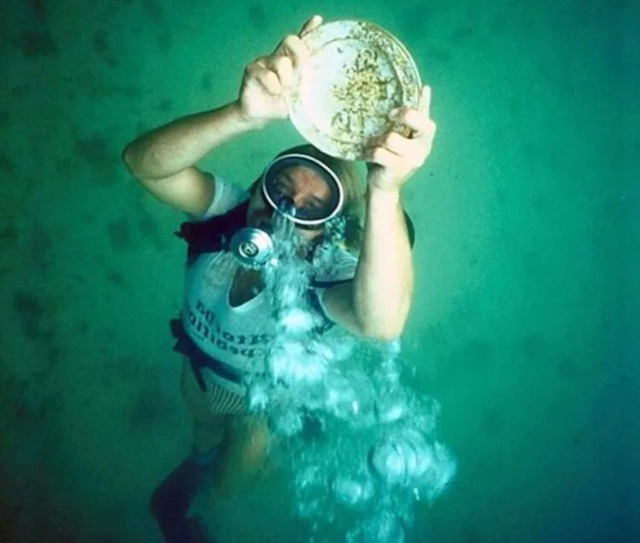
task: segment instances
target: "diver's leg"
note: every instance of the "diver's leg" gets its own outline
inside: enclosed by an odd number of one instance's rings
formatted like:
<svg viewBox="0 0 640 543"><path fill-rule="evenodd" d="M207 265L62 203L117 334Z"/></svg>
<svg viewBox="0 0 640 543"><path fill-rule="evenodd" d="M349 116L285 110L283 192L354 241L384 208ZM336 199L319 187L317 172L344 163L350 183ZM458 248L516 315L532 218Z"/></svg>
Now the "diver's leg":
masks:
<svg viewBox="0 0 640 543"><path fill-rule="evenodd" d="M166 477L154 491L151 501L151 511L159 525L166 543L193 543L205 541L209 541L198 521L187 516L190 507L199 490L211 469L211 465L201 464L193 457L188 457Z"/></svg>
<svg viewBox="0 0 640 543"><path fill-rule="evenodd" d="M271 439L266 419L256 415L236 415L231 418L227 429L228 433L225 441L224 452L220 459L216 472L216 490L222 496L228 497L236 494L246 489L259 479L266 471Z"/></svg>
<svg viewBox="0 0 640 543"><path fill-rule="evenodd" d="M167 543L193 543L207 540L203 530L198 521L187 516L190 506L207 477L216 467L219 460L221 445L225 437L228 415L212 414L192 372L189 363L185 361L181 386L184 398L193 420L193 438L192 454L186 459L163 480L153 493L151 500L151 510L159 525Z"/></svg>

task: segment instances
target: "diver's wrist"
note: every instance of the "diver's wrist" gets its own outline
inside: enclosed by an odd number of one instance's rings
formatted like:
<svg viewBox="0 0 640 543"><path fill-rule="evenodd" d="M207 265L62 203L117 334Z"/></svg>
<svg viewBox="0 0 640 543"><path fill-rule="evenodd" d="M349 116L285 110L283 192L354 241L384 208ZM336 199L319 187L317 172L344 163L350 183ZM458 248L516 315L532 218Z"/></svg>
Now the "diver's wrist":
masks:
<svg viewBox="0 0 640 543"><path fill-rule="evenodd" d="M396 204L400 202L401 198L401 187L399 186L384 188L378 187L370 183L367 188L367 194L366 194L368 201L382 205Z"/></svg>
<svg viewBox="0 0 640 543"><path fill-rule="evenodd" d="M236 100L230 104L230 108L233 112L238 123L248 130L259 130L263 128L269 123L270 119L262 118L257 118L251 115L245 113L240 102Z"/></svg>

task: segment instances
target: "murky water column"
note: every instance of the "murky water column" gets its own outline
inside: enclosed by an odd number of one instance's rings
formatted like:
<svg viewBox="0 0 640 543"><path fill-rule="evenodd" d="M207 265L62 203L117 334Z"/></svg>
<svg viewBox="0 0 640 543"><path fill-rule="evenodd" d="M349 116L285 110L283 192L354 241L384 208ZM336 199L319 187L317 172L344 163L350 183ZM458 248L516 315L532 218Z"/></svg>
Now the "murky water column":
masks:
<svg viewBox="0 0 640 543"><path fill-rule="evenodd" d="M433 501L455 473L455 462L446 447L434 438L439 407L435 399L420 397L401 383L402 361L399 341L387 343L359 340L336 327L322 333L322 319L309 307L308 288L312 266L297 255L301 242L292 224L285 219L277 219L275 226L276 258L265 270L265 278L277 321L276 339L268 355L268 375L250 382L250 402L253 409L268 414L274 432L282 437L290 456L291 477L295 484L297 513L310 524L310 541L315 543L331 541L393 543L402 542L413 521L413 505L420 500ZM331 245L316 253L330 259Z"/></svg>

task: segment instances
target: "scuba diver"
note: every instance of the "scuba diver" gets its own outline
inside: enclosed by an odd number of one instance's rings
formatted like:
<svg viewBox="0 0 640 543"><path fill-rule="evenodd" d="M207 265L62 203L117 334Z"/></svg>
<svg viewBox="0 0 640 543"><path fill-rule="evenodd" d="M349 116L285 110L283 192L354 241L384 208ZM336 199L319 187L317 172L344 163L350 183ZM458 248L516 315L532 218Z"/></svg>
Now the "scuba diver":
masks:
<svg viewBox="0 0 640 543"><path fill-rule="evenodd" d="M261 269L273 252L272 226L275 213L288 218L311 251L302 256L312 259L313 249L323 245L330 225L341 219L345 223L344 245L332 253L332 262L310 282L309 293L311 304L329 326L338 326L361 337L389 340L399 337L405 325L411 305L414 276L411 252L411 226L403 210L400 195L402 186L424 163L430 153L437 125L429 118L430 89L424 87L419 109L401 107L394 118L413 130L409 138L392 131L376 139L366 153L367 176L365 189L354 163L330 156L307 144L279 153L247 191L199 168L195 165L216 147L247 132L261 129L271 121L288 119L286 96L293 86L294 74L310 57L301 37L322 23L320 15L309 19L298 34L285 36L273 53L258 58L245 68L237 100L216 109L187 116L145 133L126 146L122 157L131 174L156 198L190 217L177 234L188 243L183 309L179 317L170 322L176 350L184 355L181 389L193 422L192 453L160 483L152 495L151 510L167 542L205 541L202 525L187 512L208 473L215 475L216 491L225 496L253 482L263 468L269 452L270 433L265 418L247 409L246 377L264 371L264 359L275 330Z"/></svg>

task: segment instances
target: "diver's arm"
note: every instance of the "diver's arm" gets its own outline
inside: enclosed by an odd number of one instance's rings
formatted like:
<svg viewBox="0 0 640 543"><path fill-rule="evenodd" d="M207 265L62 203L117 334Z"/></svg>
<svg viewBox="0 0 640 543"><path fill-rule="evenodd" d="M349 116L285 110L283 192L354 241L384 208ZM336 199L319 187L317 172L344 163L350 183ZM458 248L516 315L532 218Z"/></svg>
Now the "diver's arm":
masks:
<svg viewBox="0 0 640 543"><path fill-rule="evenodd" d="M437 127L429 115L431 96L430 87L424 86L418 109L403 107L389 116L392 120L411 129L410 136L403 135L392 129L382 136L371 141L365 156L368 163L368 179L367 208L363 244L355 277L352 283L336 286L326 291L323 300L329 313L339 324L352 331L370 337L389 340L397 337L403 330L411 304L414 276L409 238L400 198L400 190L407 181L424 163L430 154Z"/></svg>
<svg viewBox="0 0 640 543"><path fill-rule="evenodd" d="M123 154L123 159L129 170L149 192L162 201L184 212L197 216L205 212L213 199L215 186L195 165L208 153L225 142L248 131L265 126L262 120L248 119L243 116L238 103L234 102L217 109L188 116L176 120L142 135L127 146Z"/></svg>
<svg viewBox="0 0 640 543"><path fill-rule="evenodd" d="M238 102L232 102L217 109L185 116L146 133L136 139L125 148L123 155L124 160L132 174L137 178L156 179L170 177L189 167L193 166L215 148L227 141L245 132L265 126L263 121L243 117Z"/></svg>
<svg viewBox="0 0 640 543"><path fill-rule="evenodd" d="M403 331L410 310L414 281L414 276L410 243L399 190L382 190L369 186L367 198L367 210L363 242L354 280L332 287L325 292L323 301L332 318L340 325L356 334L382 340L396 339Z"/></svg>
<svg viewBox="0 0 640 543"><path fill-rule="evenodd" d="M321 16L314 16L305 23L298 34L286 36L271 54L257 58L245 68L238 99L232 103L215 110L184 117L150 132L136 139L125 148L123 158L131 173L140 180L141 184L159 199L185 212L197 216L205 212L213 198L215 187L194 165L215 148L227 141L245 132L263 127L272 120L288 118L287 95L295 82L294 71L308 61L311 54L301 38L322 23Z"/></svg>

